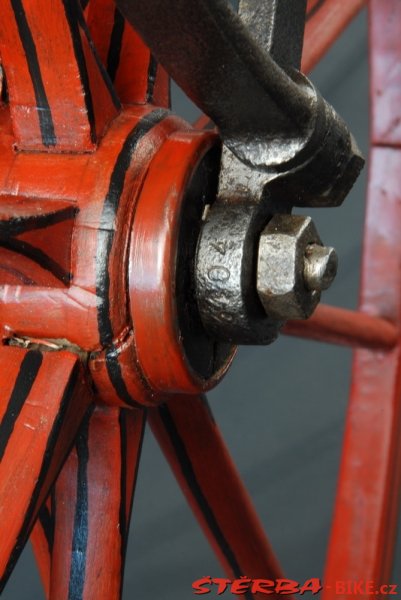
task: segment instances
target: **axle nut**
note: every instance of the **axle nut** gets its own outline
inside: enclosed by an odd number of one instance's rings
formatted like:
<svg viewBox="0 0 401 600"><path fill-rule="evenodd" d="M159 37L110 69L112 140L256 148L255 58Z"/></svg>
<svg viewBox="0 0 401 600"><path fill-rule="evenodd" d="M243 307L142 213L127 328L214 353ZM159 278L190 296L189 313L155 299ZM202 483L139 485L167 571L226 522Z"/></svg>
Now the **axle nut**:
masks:
<svg viewBox="0 0 401 600"><path fill-rule="evenodd" d="M268 316L279 320L298 319L306 319L312 314L320 299L320 292L328 287L334 278L337 267L337 257L334 249L323 247L315 226L310 217L284 214L286 215L275 215L261 234L259 245L257 268L257 289L259 297Z"/></svg>

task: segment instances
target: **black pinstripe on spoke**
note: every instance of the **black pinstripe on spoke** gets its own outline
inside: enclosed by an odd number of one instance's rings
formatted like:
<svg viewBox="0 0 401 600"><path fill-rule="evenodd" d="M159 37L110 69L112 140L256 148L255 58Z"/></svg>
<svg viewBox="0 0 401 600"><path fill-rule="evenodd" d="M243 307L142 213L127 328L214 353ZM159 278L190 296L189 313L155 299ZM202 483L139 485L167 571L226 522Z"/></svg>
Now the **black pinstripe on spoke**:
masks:
<svg viewBox="0 0 401 600"><path fill-rule="evenodd" d="M0 239L0 246L20 254L37 263L41 267L51 273L64 284L67 285L72 281L72 274L64 269L63 267L43 251L27 242L15 238L5 239Z"/></svg>
<svg viewBox="0 0 401 600"><path fill-rule="evenodd" d="M136 405L135 399L129 394L121 372L121 368L118 359L118 351L113 342L114 335L110 313L110 286L109 259L114 239L114 221L118 210L120 199L124 189L126 173L130 166L132 158L140 141L159 123L169 114L166 110L156 109L144 117L128 135L118 156L111 175L108 192L105 198L99 228L97 245L96 266L96 293L98 300L97 312L99 336L102 346L106 348L106 363L110 379L117 394L126 404Z"/></svg>
<svg viewBox="0 0 401 600"><path fill-rule="evenodd" d="M81 9L76 0L62 0L66 17L69 25L74 52L80 75L84 98L90 129L91 142L96 143L96 129L94 108L88 72L80 33L80 29L78 20Z"/></svg>
<svg viewBox="0 0 401 600"><path fill-rule="evenodd" d="M80 365L78 361L74 365L67 382L60 403L60 407L47 442L40 471L25 517L15 544L14 550L11 554L3 577L0 581L0 594L3 589L18 558L27 540L35 521L35 517L38 510L38 501L49 474L54 454L54 449L58 440L74 394L78 382L80 370ZM65 458L68 454L68 449L65 454ZM57 473L54 473L55 480Z"/></svg>
<svg viewBox="0 0 401 600"><path fill-rule="evenodd" d="M80 430L76 444L76 449L78 461L77 480L77 494L75 511L71 561L68 600L82 600L85 581L85 576L87 557L86 559L89 531L88 504L88 485L87 470L89 459L89 451L88 442L90 417L92 413L91 411L86 418Z"/></svg>
<svg viewBox="0 0 401 600"><path fill-rule="evenodd" d="M44 534L46 539L47 544L49 553L51 555L53 549L54 539L54 533L55 521L54 516L49 510L46 504L44 504L39 511L38 518Z"/></svg>
<svg viewBox="0 0 401 600"><path fill-rule="evenodd" d="M114 21L111 35L107 59L107 70L111 80L114 82L119 64L123 37L125 26L125 20L118 8L115 8L114 15Z"/></svg>
<svg viewBox="0 0 401 600"><path fill-rule="evenodd" d="M121 104L111 80L103 63L100 58L91 36L85 19L82 10L77 10L77 17L79 25L86 38L98 67L101 74L102 74L104 82L110 94L111 99L116 109L119 110L121 109Z"/></svg>
<svg viewBox="0 0 401 600"><path fill-rule="evenodd" d="M14 216L10 219L0 220L0 239L16 236L29 231L46 228L64 221L69 220L74 218L78 211L77 207L68 207L61 210L57 210L49 213L23 216Z"/></svg>
<svg viewBox="0 0 401 600"><path fill-rule="evenodd" d="M9 274L10 274L18 279L22 284L27 285L35 285L36 283L35 281L18 270L11 267L10 266L0 265L0 270Z"/></svg>
<svg viewBox="0 0 401 600"><path fill-rule="evenodd" d="M14 237L24 233L39 229L43 229L51 226L74 218L78 210L76 207L68 207L64 209L41 215L16 216L10 219L0 221L0 246L24 256L35 262L44 269L50 272L63 283L67 286L71 281L72 277L71 273L67 271L56 261L40 249L25 241ZM32 279L29 282L30 286L35 283Z"/></svg>
<svg viewBox="0 0 401 600"><path fill-rule="evenodd" d="M57 142L55 132L50 106L48 101L40 68L39 61L35 44L25 13L22 0L11 0L11 4L13 9L21 41L26 56L28 68L31 78L34 91L43 146L44 145L48 147L55 146Z"/></svg>
<svg viewBox="0 0 401 600"><path fill-rule="evenodd" d="M7 407L6 411L0 423L0 460L2 460L10 438L14 429L15 424L20 414L26 400L29 395L42 363L43 357L41 351L31 350L26 353L21 363L20 367Z"/></svg>
<svg viewBox="0 0 401 600"><path fill-rule="evenodd" d="M236 578L247 574L241 573L241 569L233 550L226 539L219 525L211 507L201 488L196 476L194 469L184 443L178 431L173 418L167 405L162 405L157 408L162 422L167 433L181 468L182 473L194 499L202 513L208 527L230 566ZM254 600L254 595L249 591L243 595L248 600Z"/></svg>

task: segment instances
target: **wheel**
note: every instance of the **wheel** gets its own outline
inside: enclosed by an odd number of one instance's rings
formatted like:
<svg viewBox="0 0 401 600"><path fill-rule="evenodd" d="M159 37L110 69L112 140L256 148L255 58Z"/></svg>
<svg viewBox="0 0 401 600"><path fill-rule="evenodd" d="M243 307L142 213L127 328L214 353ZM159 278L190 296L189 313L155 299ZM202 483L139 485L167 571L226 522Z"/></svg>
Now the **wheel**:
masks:
<svg viewBox="0 0 401 600"><path fill-rule="evenodd" d="M2 551L3 584L30 532L48 598L118 598L121 592L125 548L144 425L145 405L151 427L209 540L230 578L280 578L282 574L201 393L216 384L229 366L233 354L232 343L213 345L198 331L196 348L181 346L175 338L176 317L169 293L178 266L160 256L173 256L177 245L191 256L194 240L180 229L180 212L190 198L205 198L215 193L217 138L213 132L194 133L183 121L141 103L168 104L167 76L112 3L92 0L84 5L86 22L73 2L56 3L52 15L62 43L56 50L51 44L55 36L43 37L44 21L37 6L15 1L8 3L0 32L0 44L13 127L10 134L6 109L3 113L3 228L1 264L3 275L3 388L3 452L1 505L13 515L13 528ZM370 348L356 351L353 384L332 538L324 581L366 579L385 584L389 582L398 490L397 401L398 392L397 301L398 296L395 175L397 164L397 117L386 122L386 103L396 107L398 84L390 67L396 60L396 3L371 1L373 64L373 146L365 252L361 314L321 306L309 321L288 323L285 333ZM311 68L364 3L358 0L344 5L330 0L310 3L306 50L303 66ZM56 55L71 83L67 90L47 59ZM263 584L248 583L246 598L263 597ZM129 267L117 279L122 256L129 256ZM187 219L198 220L205 207L201 202ZM46 406L40 401L51 380L52 393ZM128 293L130 303L120 307L115 300ZM385 48L378 34L385 23L387 34ZM120 101L138 104L120 113ZM185 269L179 294L186 299ZM188 314L177 316L185 332ZM92 386L88 386L85 365L89 363ZM17 144L16 161L9 146L12 140ZM104 72L105 64L117 94ZM180 193L170 191L178 180ZM337 590L325 588L327 598ZM99 141L107 128L106 144ZM135 328L124 326L131 317ZM146 240L146 246L137 246L137 240ZM93 407L94 395L102 405ZM98 51L91 45L88 28ZM213 366L203 358L213 356ZM387 211L378 208L386 200Z"/></svg>

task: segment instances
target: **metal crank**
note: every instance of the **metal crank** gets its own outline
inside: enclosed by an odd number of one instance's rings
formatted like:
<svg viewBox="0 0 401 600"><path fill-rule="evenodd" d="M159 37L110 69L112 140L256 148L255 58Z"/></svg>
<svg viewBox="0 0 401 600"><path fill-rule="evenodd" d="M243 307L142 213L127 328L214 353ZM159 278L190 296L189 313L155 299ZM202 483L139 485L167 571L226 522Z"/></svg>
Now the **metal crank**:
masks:
<svg viewBox="0 0 401 600"><path fill-rule="evenodd" d="M195 297L202 323L210 337L221 342L236 344L265 344L274 341L284 320L309 318L319 301L321 291L329 287L336 273L337 259L334 249L324 247L310 218L289 215L293 206L336 206L341 204L362 168L364 161L346 125L299 70L301 59L307 0L273 0L262 4L256 0L240 0L238 17L224 0L213 1L179 0L167 6L162 0L145 3L133 0L118 0L119 7L140 33L157 58L190 97L217 125L223 144L217 194L207 199L195 260L194 278Z"/></svg>

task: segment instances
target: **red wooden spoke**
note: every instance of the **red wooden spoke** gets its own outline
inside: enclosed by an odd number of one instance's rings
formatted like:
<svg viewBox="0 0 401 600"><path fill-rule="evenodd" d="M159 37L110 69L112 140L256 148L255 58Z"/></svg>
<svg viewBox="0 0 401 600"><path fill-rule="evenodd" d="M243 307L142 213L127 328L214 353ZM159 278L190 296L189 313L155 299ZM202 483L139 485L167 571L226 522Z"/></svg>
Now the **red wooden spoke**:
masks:
<svg viewBox="0 0 401 600"><path fill-rule="evenodd" d="M113 0L90 0L87 9L87 20L89 29L100 57L108 72L111 79L122 102L126 104L136 103L141 104L148 102L160 106L168 107L170 103L169 84L169 78L166 72L155 60L147 47L129 23L124 19Z"/></svg>
<svg viewBox="0 0 401 600"><path fill-rule="evenodd" d="M352 387L347 419L337 498L325 576L327 585L337 579L373 580L376 585L390 583L394 540L396 534L401 476L401 420L401 349L400 341L391 352L358 350L354 358ZM401 218L401 197L398 179L401 166L401 149L395 144L391 146L385 128L383 140L378 139L380 128L377 124L373 133L375 143L370 158L368 199L362 272L361 311L382 316L400 326L401 252L399 225ZM392 73L394 87L401 84L399 65L401 52L397 14L401 15L399 2L395 0L372 0L370 4L370 30L371 52L374 56L372 76L374 122L380 124L382 102L374 99L385 91L379 86L387 81L387 72ZM395 105L392 118L401 120L401 104ZM383 53L383 29L378 26L385 26L386 43ZM334 597L334 590L326 593L326 598Z"/></svg>
<svg viewBox="0 0 401 600"><path fill-rule="evenodd" d="M167 404L155 409L150 409L148 418L151 428L177 479L186 498L224 569L229 578L238 578L243 575L252 578L276 579L282 577L280 568L253 507L251 500L243 485L222 438L205 398L201 396L177 396L171 398ZM253 594L248 591L244 597L248 600L265 598L265 594Z"/></svg>
<svg viewBox="0 0 401 600"><path fill-rule="evenodd" d="M0 426L0 505L1 509L0 530L1 543L0 552L0 587L4 586L33 526L39 510L56 478L70 448L79 425L91 399L84 382L79 357L69 352L44 352L13 347L1 347L0 352L1 375Z"/></svg>
<svg viewBox="0 0 401 600"><path fill-rule="evenodd" d="M92 149L111 120L119 111L119 102L104 70L93 50L79 3L57 0L49 4L48 0L39 0L32 2L25 0L5 0L2 7L2 16L0 24L0 49L4 68L6 72L13 128L18 147L25 150L68 151L86 151Z"/></svg>
<svg viewBox="0 0 401 600"><path fill-rule="evenodd" d="M46 287L52 286L62 288L69 283L71 276L71 242L74 220L77 210L70 202L43 200L39 203L33 198L16 197L11 196L3 196L0 208L0 270L2 278L2 282L12 286L25 285L38 285ZM56 245L54 243L55 238L64 242ZM20 260L16 261L16 255L20 256Z"/></svg>
<svg viewBox="0 0 401 600"><path fill-rule="evenodd" d="M82 426L72 451L64 466L49 500L41 513L31 536L31 540L45 589L46 597L56 600L68 599L73 591L79 591L81 600L109 600L119 598L122 590L126 545L146 416L143 410L129 410L110 407L98 407L88 417Z"/></svg>
<svg viewBox="0 0 401 600"><path fill-rule="evenodd" d="M75 446L58 479L55 489L53 505L55 510L54 539L52 554L50 596L51 600L67 600L74 594L83 600L109 600L119 598L121 593L127 537L146 415L142 410L132 411L124 409L98 407L83 425L76 440Z"/></svg>
<svg viewBox="0 0 401 600"><path fill-rule="evenodd" d="M312 317L305 321L289 321L282 330L284 334L298 337L347 346L357 346L387 350L393 348L397 342L399 336L397 327L386 319L355 311L324 305L319 305Z"/></svg>
<svg viewBox="0 0 401 600"><path fill-rule="evenodd" d="M74 155L29 153L12 153L12 137L6 134L0 138L0 166L1 214L5 219L0 225L0 246L12 249L16 254L13 264L18 267L21 250L31 258L31 271L34 281L38 266L54 275L55 281L46 285L16 284L0 291L0 322L3 334L5 329L21 332L33 337L66 338L86 350L99 349L99 327L97 316L96 280L108 269L113 274L121 271L121 260L125 258L134 202L145 176L148 163L170 133L183 125L182 120L168 115L164 110L146 106L129 108L113 122L107 133L107 138L95 153ZM110 302L114 336L119 337L127 325L126 305ZM110 278L110 297L124 297L125 275ZM25 251L17 241L25 241L20 235L36 236L29 240L31 247L40 242L39 250L46 255ZM63 251L68 259L68 271L60 275L55 253ZM60 230L54 231L54 221L59 220L58 228L64 218L66 222L61 236ZM6 114L2 110L3 125L7 132ZM109 237L112 242L111 247L103 249ZM27 309L31 317L28 322L26 318ZM67 224L73 219L73 229ZM54 243L56 232L59 244ZM114 210L114 221L110 217Z"/></svg>
<svg viewBox="0 0 401 600"><path fill-rule="evenodd" d="M301 70L306 73L312 70L355 16L366 4L368 0L308 0L307 19L305 34L305 40L303 53Z"/></svg>

